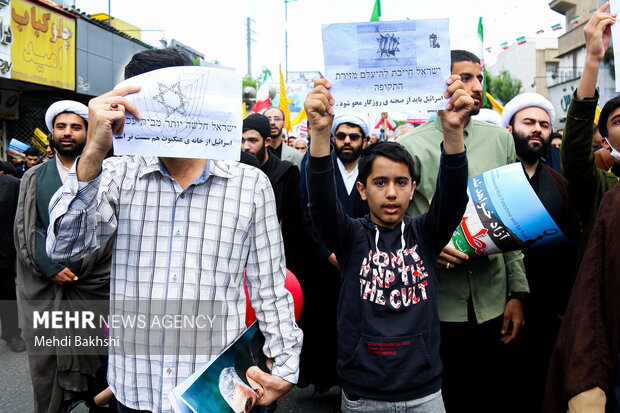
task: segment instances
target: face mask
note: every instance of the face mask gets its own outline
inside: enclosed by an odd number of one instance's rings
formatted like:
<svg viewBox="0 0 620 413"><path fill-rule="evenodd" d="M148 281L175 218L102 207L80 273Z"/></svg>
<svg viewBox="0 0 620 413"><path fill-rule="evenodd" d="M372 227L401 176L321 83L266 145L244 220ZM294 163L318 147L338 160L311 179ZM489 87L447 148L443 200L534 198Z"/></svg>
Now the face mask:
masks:
<svg viewBox="0 0 620 413"><path fill-rule="evenodd" d="M608 139L606 139L607 142L611 149L611 153L612 157L617 161L620 162L620 152L619 152L613 147Z"/></svg>

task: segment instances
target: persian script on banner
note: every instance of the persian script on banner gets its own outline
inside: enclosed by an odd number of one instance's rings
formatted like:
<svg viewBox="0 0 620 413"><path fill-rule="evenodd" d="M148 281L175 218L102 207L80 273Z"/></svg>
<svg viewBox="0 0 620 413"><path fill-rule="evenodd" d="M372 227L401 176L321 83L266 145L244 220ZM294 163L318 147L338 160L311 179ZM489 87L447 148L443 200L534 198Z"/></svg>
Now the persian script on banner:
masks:
<svg viewBox="0 0 620 413"><path fill-rule="evenodd" d="M468 191L469 199L464 217L451 239L451 246L471 257L488 255L530 247L539 247L568 242L568 238L563 233L543 205L527 180L520 163L515 163L485 172L470 179L468 183Z"/></svg>
<svg viewBox="0 0 620 413"><path fill-rule="evenodd" d="M220 68L189 66L179 66L155 70L128 79L118 84L116 89L126 86L141 86L141 91L125 97L137 106L141 116L139 121L127 112L123 133L114 137L114 152L118 155L134 155L191 158L239 160L241 148L241 134L242 123L240 106L241 98L241 76L234 71Z"/></svg>
<svg viewBox="0 0 620 413"><path fill-rule="evenodd" d="M322 31L326 77L332 84L331 91L336 102L334 106L335 112L382 112L389 111L412 112L422 110L443 109L447 100L442 96L446 89L446 81L450 74L450 57L449 24L448 19L433 19L383 22L347 23L324 25Z"/></svg>

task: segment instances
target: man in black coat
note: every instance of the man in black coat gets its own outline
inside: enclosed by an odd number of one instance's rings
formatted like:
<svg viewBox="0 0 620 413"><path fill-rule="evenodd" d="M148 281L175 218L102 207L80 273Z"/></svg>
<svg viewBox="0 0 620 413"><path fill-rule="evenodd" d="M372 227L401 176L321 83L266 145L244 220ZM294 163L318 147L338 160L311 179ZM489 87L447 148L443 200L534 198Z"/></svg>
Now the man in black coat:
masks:
<svg viewBox="0 0 620 413"><path fill-rule="evenodd" d="M243 122L242 151L251 153L256 156L260 164L260 169L268 176L274 191L276 202L277 213L283 237L287 267L294 273L301 271L301 223L299 173L297 166L290 162L281 160L273 154L272 149L266 145L266 141L270 136L270 122L265 116L258 114L252 114L245 118Z"/></svg>
<svg viewBox="0 0 620 413"><path fill-rule="evenodd" d="M16 300L15 267L16 254L13 236L13 229L17 207L19 192L20 180L14 177L0 173L0 215L3 219L0 219L0 320L2 327L2 336L13 352L22 352L27 349L21 335L21 331L18 326L18 312Z"/></svg>

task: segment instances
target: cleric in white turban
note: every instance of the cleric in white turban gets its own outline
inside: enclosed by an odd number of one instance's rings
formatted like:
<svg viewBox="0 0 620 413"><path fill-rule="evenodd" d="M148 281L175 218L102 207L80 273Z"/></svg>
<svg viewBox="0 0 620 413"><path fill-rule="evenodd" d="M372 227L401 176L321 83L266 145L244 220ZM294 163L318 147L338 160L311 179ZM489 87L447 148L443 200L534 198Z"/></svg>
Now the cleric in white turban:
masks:
<svg viewBox="0 0 620 413"><path fill-rule="evenodd" d="M527 92L528 93L523 93L516 96L505 105L502 113L501 126L505 128L511 121L514 115L521 110L527 107L539 107L547 112L550 118L550 127L552 128L555 121L555 112L553 106L549 100L537 93Z"/></svg>
<svg viewBox="0 0 620 413"><path fill-rule="evenodd" d="M80 102L69 100L64 100L53 103L46 112L45 117L45 121L49 132L52 133L54 121L57 116L62 113L74 113L84 119L85 123L89 122L88 121L88 107Z"/></svg>
<svg viewBox="0 0 620 413"><path fill-rule="evenodd" d="M332 130L331 132L334 136L339 126L344 123L351 124L358 126L362 130L364 137L368 137L369 133L369 126L367 121L363 118L359 116L351 114L347 114L345 115L341 115L335 116L332 126Z"/></svg>

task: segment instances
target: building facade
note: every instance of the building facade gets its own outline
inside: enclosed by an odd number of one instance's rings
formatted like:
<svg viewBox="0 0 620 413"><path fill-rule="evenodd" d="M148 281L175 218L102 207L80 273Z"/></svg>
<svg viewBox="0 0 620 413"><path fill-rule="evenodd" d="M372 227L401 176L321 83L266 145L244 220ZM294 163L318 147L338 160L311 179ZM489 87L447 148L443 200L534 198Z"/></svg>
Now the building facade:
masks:
<svg viewBox="0 0 620 413"><path fill-rule="evenodd" d="M498 55L496 64L488 68L488 72L493 76L498 76L502 71L506 71L510 72L511 76L521 81L522 85L521 92L536 92L548 98L550 97L547 85L552 75L557 69L559 61L556 57L557 53L557 39L551 38L527 38L525 43L521 45L514 43L507 49Z"/></svg>
<svg viewBox="0 0 620 413"><path fill-rule="evenodd" d="M565 123L567 111L582 74L586 50L583 29L592 14L600 5L601 1L595 0L554 0L548 5L551 9L565 16L566 20L566 33L558 38L558 48L557 57L559 61L558 68L556 72L548 83L550 99L556 112L557 124L556 129L562 128ZM615 96L615 82L613 76L612 67L604 61L600 69L598 79L598 88L600 96L599 104L600 108L610 99Z"/></svg>

